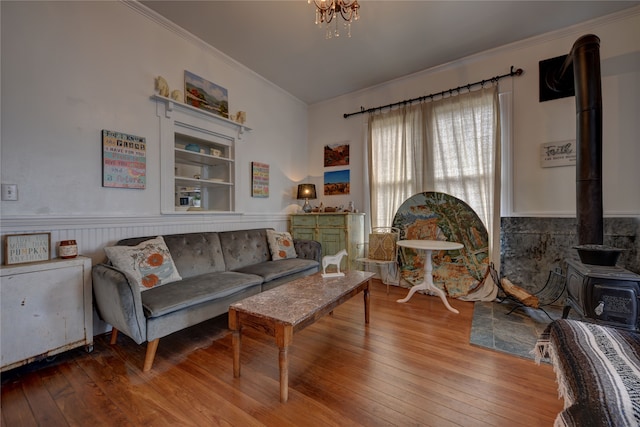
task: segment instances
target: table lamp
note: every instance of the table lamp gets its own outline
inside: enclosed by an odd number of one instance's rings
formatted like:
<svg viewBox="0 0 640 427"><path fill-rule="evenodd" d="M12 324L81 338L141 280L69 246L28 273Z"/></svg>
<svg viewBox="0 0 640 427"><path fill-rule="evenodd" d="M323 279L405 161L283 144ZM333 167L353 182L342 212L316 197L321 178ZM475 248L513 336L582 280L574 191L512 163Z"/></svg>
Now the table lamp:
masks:
<svg viewBox="0 0 640 427"><path fill-rule="evenodd" d="M313 184L298 184L297 199L300 200L304 198L305 202L302 208L305 213L309 213L313 210L309 203L309 199L317 199L315 185Z"/></svg>

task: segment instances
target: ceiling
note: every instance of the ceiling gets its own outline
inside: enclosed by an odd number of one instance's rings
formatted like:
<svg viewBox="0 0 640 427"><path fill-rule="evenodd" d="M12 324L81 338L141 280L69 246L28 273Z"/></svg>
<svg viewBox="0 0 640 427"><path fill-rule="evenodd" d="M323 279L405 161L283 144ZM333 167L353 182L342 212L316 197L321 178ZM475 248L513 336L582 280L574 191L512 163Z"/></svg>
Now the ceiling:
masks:
<svg viewBox="0 0 640 427"><path fill-rule="evenodd" d="M360 0L360 20L352 24L352 37L348 38L343 29L339 38L325 39L325 30L314 25L314 6L303 0L275 1L222 1L151 0L140 2L306 103L311 104L369 87L477 53L638 5L640 1L451 1L390 1ZM500 68L496 73L508 71Z"/></svg>

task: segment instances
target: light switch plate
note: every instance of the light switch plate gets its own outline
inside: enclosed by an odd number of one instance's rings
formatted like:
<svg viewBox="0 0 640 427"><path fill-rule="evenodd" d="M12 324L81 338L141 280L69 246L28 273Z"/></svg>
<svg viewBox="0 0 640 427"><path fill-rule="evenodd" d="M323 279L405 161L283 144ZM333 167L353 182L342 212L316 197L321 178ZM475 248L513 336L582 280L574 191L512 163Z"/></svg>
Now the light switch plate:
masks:
<svg viewBox="0 0 640 427"><path fill-rule="evenodd" d="M4 201L18 201L17 185L15 184L1 184L1 200Z"/></svg>

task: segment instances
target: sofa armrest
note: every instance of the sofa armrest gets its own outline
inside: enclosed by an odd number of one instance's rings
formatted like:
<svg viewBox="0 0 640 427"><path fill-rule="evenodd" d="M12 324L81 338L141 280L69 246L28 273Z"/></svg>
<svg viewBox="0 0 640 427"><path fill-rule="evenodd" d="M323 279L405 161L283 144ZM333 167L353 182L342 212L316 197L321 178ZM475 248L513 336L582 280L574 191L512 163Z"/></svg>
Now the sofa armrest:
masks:
<svg viewBox="0 0 640 427"><path fill-rule="evenodd" d="M127 274L109 265L103 264L97 264L92 268L93 290L97 311L101 318L119 331L130 337L138 344L146 341L146 321L143 311L140 292L135 281L130 279Z"/></svg>
<svg viewBox="0 0 640 427"><path fill-rule="evenodd" d="M322 251L321 244L318 242L313 240L299 239L294 239L294 246L297 254L299 258L314 260L321 264Z"/></svg>

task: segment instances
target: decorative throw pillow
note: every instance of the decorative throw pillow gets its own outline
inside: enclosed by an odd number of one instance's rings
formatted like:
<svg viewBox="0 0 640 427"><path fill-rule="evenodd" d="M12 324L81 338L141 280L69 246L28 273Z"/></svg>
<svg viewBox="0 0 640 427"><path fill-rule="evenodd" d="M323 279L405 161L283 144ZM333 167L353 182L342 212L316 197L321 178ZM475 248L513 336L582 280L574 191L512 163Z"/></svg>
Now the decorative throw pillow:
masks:
<svg viewBox="0 0 640 427"><path fill-rule="evenodd" d="M369 236L369 241L368 258L375 260L386 261L393 261L396 254L395 250L396 242L396 236L392 233L371 233Z"/></svg>
<svg viewBox="0 0 640 427"><path fill-rule="evenodd" d="M293 258L297 258L297 256L291 235L287 232L277 232L273 230L267 230L267 236L270 250L273 260Z"/></svg>
<svg viewBox="0 0 640 427"><path fill-rule="evenodd" d="M108 258L115 267L129 274L137 283L141 291L169 283L175 281L182 280L171 257L170 253L162 236L142 242L135 246L119 246L105 247L104 249Z"/></svg>

